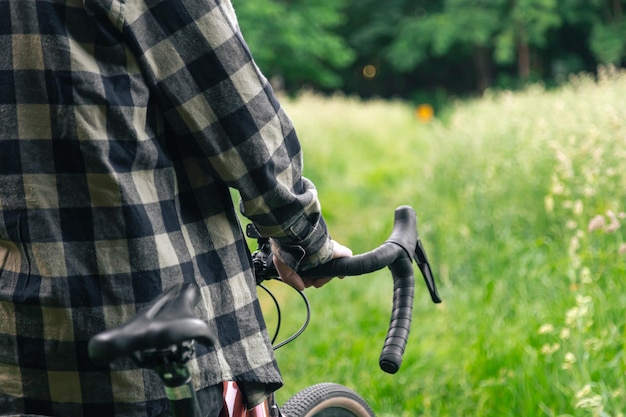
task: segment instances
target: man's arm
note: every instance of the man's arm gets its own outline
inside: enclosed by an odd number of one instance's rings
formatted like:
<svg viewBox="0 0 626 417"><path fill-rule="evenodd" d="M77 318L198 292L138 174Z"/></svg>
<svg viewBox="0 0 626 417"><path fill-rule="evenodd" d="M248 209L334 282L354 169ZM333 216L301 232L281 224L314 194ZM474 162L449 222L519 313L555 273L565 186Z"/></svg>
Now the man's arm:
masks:
<svg viewBox="0 0 626 417"><path fill-rule="evenodd" d="M291 121L280 106L271 87L254 62L240 31L230 1L169 0L160 2L137 1L125 2L116 21L121 23L122 31L176 136L173 140L197 163L198 155L204 155L207 165L219 180L240 191L242 213L253 221L262 234L273 238L278 256L293 270L311 267L331 259L333 255L333 246L327 231L314 185L302 176L302 154L300 144Z"/></svg>

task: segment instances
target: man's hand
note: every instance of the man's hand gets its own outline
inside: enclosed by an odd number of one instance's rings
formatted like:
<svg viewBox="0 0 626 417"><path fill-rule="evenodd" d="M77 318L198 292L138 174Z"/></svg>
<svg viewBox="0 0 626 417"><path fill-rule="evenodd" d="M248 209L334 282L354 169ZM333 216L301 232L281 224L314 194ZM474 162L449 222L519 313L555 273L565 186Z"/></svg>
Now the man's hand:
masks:
<svg viewBox="0 0 626 417"><path fill-rule="evenodd" d="M276 256L274 256L273 260L277 271L282 280L301 291L308 287L313 286L318 288L324 285L330 281L333 277L303 280L301 276L295 271L290 268L281 260ZM333 254L332 259L352 256L352 251L347 247L342 245L335 241L332 241L333 245Z"/></svg>

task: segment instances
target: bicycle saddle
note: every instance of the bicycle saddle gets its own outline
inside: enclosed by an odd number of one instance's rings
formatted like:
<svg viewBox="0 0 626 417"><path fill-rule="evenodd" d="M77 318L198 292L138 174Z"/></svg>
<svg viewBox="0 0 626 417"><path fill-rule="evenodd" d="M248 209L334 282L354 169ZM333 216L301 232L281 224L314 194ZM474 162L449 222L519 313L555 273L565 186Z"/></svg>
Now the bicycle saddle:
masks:
<svg viewBox="0 0 626 417"><path fill-rule="evenodd" d="M195 340L207 346L211 346L214 342L214 337L207 323L197 317L193 310L200 298L200 290L194 283L182 283L170 287L164 291L147 306L131 319L120 326L107 330L96 335L89 341L88 348L89 356L96 365L105 365L116 359L129 356L138 351L159 350L191 340Z"/></svg>

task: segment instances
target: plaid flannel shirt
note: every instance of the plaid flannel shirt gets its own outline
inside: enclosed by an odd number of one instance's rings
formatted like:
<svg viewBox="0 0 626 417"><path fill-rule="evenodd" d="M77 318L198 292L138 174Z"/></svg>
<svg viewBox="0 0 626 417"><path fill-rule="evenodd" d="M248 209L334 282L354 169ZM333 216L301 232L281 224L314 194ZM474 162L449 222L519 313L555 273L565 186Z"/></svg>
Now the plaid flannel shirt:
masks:
<svg viewBox="0 0 626 417"><path fill-rule="evenodd" d="M299 266L306 267L331 258L331 248L314 187L301 174L301 150L293 128L255 64L241 36L231 4L226 0L1 0L0 5L0 311L0 414L38 414L72 416L122 416L159 415L163 410L163 389L155 376L123 360L104 370L93 367L87 356L87 342L96 332L118 325L171 284L193 280L203 289L198 313L214 327L219 339L214 349L199 348L193 375L198 388L228 380L250 383L251 403L282 384L258 305L249 254L230 195L230 188L239 190L242 211L264 234L277 238L283 257L294 265L300 260L289 256L292 245L299 245L308 253Z"/></svg>

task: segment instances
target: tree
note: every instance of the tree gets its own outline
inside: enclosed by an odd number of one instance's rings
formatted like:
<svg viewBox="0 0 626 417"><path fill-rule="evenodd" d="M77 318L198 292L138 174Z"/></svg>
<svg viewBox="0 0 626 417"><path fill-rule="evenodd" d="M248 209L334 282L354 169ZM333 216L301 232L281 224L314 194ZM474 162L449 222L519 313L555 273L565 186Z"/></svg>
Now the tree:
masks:
<svg viewBox="0 0 626 417"><path fill-rule="evenodd" d="M406 16L399 23L398 35L389 49L388 56L390 60L397 69L403 71L412 70L419 64L433 56L441 57L453 52L467 56L473 63L476 76L476 83L478 90L484 90L491 82L490 69L494 38L501 26L503 9L508 0L484 0L480 1L456 0L443 0L441 10L424 14L420 16Z"/></svg>
<svg viewBox="0 0 626 417"><path fill-rule="evenodd" d="M571 72L594 71L598 63L622 64L626 56L626 22L623 17L625 0L384 0L361 0L353 2L346 0L233 0L242 29L259 65L269 77L282 79L287 90L293 92L306 85L324 91L340 90L365 96L400 97L422 101L443 101L448 94L463 94L482 91L490 86L514 87L532 79L550 82L561 79Z"/></svg>
<svg viewBox="0 0 626 417"><path fill-rule="evenodd" d="M410 70L430 56L445 56L456 46L473 58L477 89L481 91L491 84L493 63L505 65L517 62L518 76L522 79L529 79L531 72L530 56L532 47L539 48L545 46L546 32L559 26L561 22L558 12L556 0L444 0L442 9L438 12L427 14L421 17L406 17L399 25L399 33L389 52L389 58L399 70Z"/></svg>
<svg viewBox="0 0 626 417"><path fill-rule="evenodd" d="M350 64L355 56L343 38L335 33L335 29L342 23L345 17L343 12L344 0L321 1L293 0L255 0L251 1L233 0L240 26L258 65L269 77L281 80L287 90L294 91L306 84L323 88L337 88L342 86L342 78L337 74L337 70Z"/></svg>
<svg viewBox="0 0 626 417"><path fill-rule="evenodd" d="M495 44L496 48L495 57L496 62L500 64L510 63L516 58L518 71L518 77L523 80L528 80L531 75L531 48L545 48L548 31L560 27L562 21L559 14L557 0L510 0L503 24L495 38Z"/></svg>
<svg viewBox="0 0 626 417"><path fill-rule="evenodd" d="M626 24L623 17L623 11L624 5L622 0L560 0L560 7L567 22L579 27L590 28L589 45L592 52L599 63L608 64L620 64L626 56Z"/></svg>

